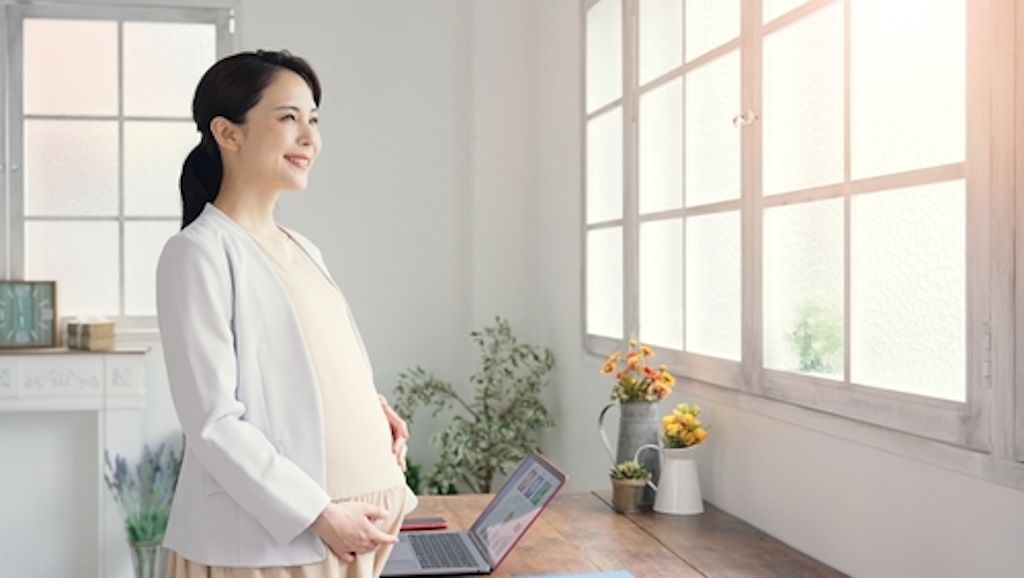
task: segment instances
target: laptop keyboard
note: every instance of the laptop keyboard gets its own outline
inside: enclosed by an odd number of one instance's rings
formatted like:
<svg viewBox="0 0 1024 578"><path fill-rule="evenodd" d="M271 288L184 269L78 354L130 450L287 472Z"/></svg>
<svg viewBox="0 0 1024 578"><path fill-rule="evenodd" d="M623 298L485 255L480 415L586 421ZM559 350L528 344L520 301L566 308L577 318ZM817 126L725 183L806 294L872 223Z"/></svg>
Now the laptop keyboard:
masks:
<svg viewBox="0 0 1024 578"><path fill-rule="evenodd" d="M407 535L405 538L409 540L423 569L440 568L463 568L476 566L475 559L460 536L454 533L427 533Z"/></svg>

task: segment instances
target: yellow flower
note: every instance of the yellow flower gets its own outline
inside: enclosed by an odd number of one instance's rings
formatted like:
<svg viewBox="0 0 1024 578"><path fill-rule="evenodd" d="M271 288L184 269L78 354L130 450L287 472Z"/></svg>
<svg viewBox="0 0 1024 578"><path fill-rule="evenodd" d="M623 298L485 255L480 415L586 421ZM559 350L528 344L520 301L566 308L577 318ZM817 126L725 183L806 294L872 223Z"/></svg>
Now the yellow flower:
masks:
<svg viewBox="0 0 1024 578"><path fill-rule="evenodd" d="M701 443L707 439L708 432L698 417L701 410L699 406L680 403L669 413L663 416L661 420L664 445L669 448L684 448Z"/></svg>
<svg viewBox="0 0 1024 578"><path fill-rule="evenodd" d="M650 358L655 356L654 352L653 351L650 347L646 345L642 345L640 348L640 352L646 357Z"/></svg>

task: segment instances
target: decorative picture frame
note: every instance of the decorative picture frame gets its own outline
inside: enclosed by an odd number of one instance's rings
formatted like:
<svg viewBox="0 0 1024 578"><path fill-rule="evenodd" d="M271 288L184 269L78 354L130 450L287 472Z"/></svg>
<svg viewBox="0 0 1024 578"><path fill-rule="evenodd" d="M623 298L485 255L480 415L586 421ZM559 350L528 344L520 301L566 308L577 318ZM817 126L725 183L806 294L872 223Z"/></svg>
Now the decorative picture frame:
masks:
<svg viewBox="0 0 1024 578"><path fill-rule="evenodd" d="M57 297L55 281L0 280L0 349L50 348L59 346L59 331L56 301Z"/></svg>

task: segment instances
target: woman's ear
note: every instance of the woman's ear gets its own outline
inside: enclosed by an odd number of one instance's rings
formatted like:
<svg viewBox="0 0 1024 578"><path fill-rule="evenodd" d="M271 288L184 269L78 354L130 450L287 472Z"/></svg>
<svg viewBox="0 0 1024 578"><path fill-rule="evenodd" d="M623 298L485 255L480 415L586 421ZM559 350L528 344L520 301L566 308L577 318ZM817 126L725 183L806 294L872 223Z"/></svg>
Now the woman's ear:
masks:
<svg viewBox="0 0 1024 578"><path fill-rule="evenodd" d="M235 151L239 150L241 133L238 126L223 116L217 116L211 120L210 125L211 133L220 148L229 151Z"/></svg>

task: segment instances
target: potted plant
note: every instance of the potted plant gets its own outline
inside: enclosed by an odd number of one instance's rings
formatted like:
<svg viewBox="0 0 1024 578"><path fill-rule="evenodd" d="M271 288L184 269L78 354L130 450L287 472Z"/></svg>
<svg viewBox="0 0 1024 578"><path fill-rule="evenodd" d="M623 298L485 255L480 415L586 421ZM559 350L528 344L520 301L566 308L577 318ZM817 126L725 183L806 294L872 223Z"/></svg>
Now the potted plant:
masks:
<svg viewBox="0 0 1024 578"><path fill-rule="evenodd" d="M430 436L430 441L439 451L439 457L431 472L424 480L426 493L435 494L455 493L460 485L475 493L490 493L494 477L507 473L510 466L518 464L535 446L536 435L543 429L553 427L554 421L540 399L548 374L554 366L554 355L549 349L516 341L508 321L499 317L494 325L469 334L481 350L479 370L468 380L477 387L471 397L417 366L400 374L395 390L395 411L411 424L414 412L421 406L432 407L434 417L443 411L457 410L443 428Z"/></svg>
<svg viewBox="0 0 1024 578"><path fill-rule="evenodd" d="M109 452L104 452L106 470L104 474L104 480L123 517L136 578L163 576L167 564L166 554L162 546L181 463L181 456L166 444L161 444L155 452L145 445L142 458L134 469L129 468L126 457L117 455L112 461Z"/></svg>
<svg viewBox="0 0 1024 578"><path fill-rule="evenodd" d="M610 471L610 478L613 490L612 499L613 508L619 513L629 513L638 512L645 487L651 476L650 471L643 465L633 460L626 460L615 465Z"/></svg>

